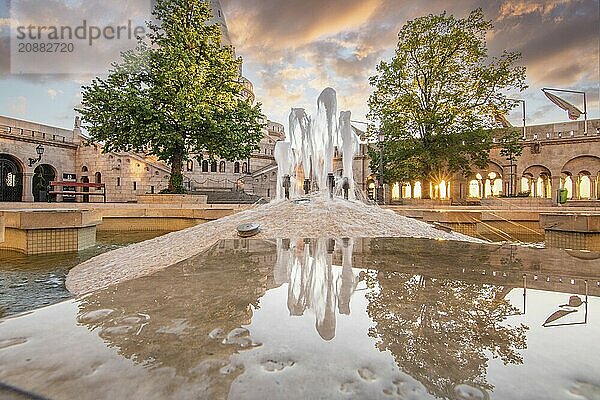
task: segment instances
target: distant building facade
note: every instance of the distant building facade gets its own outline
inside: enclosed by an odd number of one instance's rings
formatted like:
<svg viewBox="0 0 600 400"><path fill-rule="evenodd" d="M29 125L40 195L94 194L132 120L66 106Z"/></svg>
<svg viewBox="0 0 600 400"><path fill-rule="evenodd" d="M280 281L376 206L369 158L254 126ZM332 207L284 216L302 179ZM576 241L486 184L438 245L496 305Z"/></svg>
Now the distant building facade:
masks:
<svg viewBox="0 0 600 400"><path fill-rule="evenodd" d="M386 200L393 202L399 202L422 198L427 189L432 199L456 201L506 197L510 194L521 196L556 200L558 188L566 189L570 200L600 200L600 119L588 120L586 133L584 121L578 121L528 126L522 140L524 148L521 156L516 159L512 166L510 162L500 155L500 146L494 146L490 154L490 162L486 169L474 169L471 175L466 177L459 174L445 177L440 182L431 182L430 187L425 189L420 181L396 182L387 187ZM354 175L368 198L374 199L378 183L375 175L368 168L369 162L365 149L361 147L361 155L354 160ZM498 142L500 138L493 138L494 142Z"/></svg>
<svg viewBox="0 0 600 400"><path fill-rule="evenodd" d="M0 201L30 202L37 201L46 201L46 189L51 181L74 181L86 183L104 183L107 188L107 200L111 202L124 202L135 201L137 195L157 193L168 187L170 167L154 158L135 153L103 152L99 145L85 145L87 140L82 134L78 124L71 130L0 116ZM275 180L268 169L275 164L273 152L276 141L284 139L285 133L282 125L268 121L259 148L250 158L233 162L219 160L212 162L205 160L199 163L196 159L190 159L184 167L184 183L190 191L230 191L243 190L269 200L275 196ZM89 196L80 196L75 200L96 202L104 200L92 190ZM37 150L41 145L43 154L38 162ZM30 164L30 159L37 162Z"/></svg>
<svg viewBox="0 0 600 400"><path fill-rule="evenodd" d="M78 182L103 183L107 185L107 200L113 202L135 201L137 195L157 193L168 187L170 167L154 158L134 153L103 152L99 145L85 145L86 139L77 123L72 131L6 117L0 117L0 201L46 201L45 192L49 182L73 179ZM510 163L500 155L498 146L492 150L488 167L484 169L475 169L470 176L453 175L438 182L432 182L429 190L432 199L458 201L502 197L510 194L512 181L512 194L555 200L557 188L567 189L569 200L600 200L600 120L590 120L585 135L583 122L574 122L529 126L523 139L524 150L511 167ZM184 166L184 185L192 192L231 192L240 191L270 200L276 196L277 168L273 154L276 142L285 139L285 128L280 124L268 120L259 147L249 158L232 162L224 160L190 159ZM354 176L358 187L367 199L374 199L378 183L369 166L368 144L362 143L353 163ZM425 189L419 181L393 183L388 186L386 197L391 202L422 198ZM341 157L334 158L334 171L341 176ZM102 201L92 193L89 197L79 197L77 201ZM38 162L37 149L42 145L44 152Z"/></svg>

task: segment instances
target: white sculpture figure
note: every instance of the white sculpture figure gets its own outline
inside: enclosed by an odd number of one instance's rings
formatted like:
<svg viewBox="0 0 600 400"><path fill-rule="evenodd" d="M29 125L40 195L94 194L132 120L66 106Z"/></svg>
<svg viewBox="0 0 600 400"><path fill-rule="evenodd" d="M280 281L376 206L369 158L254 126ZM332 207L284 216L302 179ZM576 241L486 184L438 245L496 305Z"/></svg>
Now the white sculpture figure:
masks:
<svg viewBox="0 0 600 400"><path fill-rule="evenodd" d="M312 126L311 121L303 108L293 108L289 117L289 129L292 157L293 157L291 169L294 175L301 169L304 174L304 178L311 179L311 175L312 171L311 167L311 157L313 153L312 144L310 138L310 134ZM295 183L291 194L295 197L302 193L302 179L295 176Z"/></svg>
<svg viewBox="0 0 600 400"><path fill-rule="evenodd" d="M320 94L317 103L317 116L312 120L302 108L292 108L289 118L288 141L284 143L289 143L289 151L282 143L276 146L275 155L279 168L277 199L284 199L282 187L285 175L289 175L291 183L290 192L291 199L304 194L304 180L308 179L310 183L308 190L316 186L320 194L329 197L328 184L328 175L333 173L333 164L334 152L336 147L343 152L343 181L339 180L337 184L349 181L342 186L348 188L348 199L352 201L356 198L352 167L353 158L358 153L359 141L350 123L351 112L342 112L338 122L337 113L337 101L335 89L327 88ZM334 178L330 184L335 187L336 183Z"/></svg>
<svg viewBox="0 0 600 400"><path fill-rule="evenodd" d="M292 154L290 142L279 141L275 144L274 155L275 160L278 166L276 199L281 200L285 199L284 181L286 176L290 176L290 196L292 196L292 190L294 186L293 155Z"/></svg>
<svg viewBox="0 0 600 400"><path fill-rule="evenodd" d="M339 122L340 129L342 158L343 170L343 177L348 179L349 186L349 200L356 200L355 185L352 166L354 158L359 150L359 139L355 133L351 125L351 111L344 111L340 113L340 124Z"/></svg>
<svg viewBox="0 0 600 400"><path fill-rule="evenodd" d="M338 143L337 110L337 102L335 89L330 88L326 88L320 95L317 102L317 122L312 136L313 140L313 166L315 173L315 178L318 184L320 192L327 193L327 175L333 172L333 163L334 147Z"/></svg>

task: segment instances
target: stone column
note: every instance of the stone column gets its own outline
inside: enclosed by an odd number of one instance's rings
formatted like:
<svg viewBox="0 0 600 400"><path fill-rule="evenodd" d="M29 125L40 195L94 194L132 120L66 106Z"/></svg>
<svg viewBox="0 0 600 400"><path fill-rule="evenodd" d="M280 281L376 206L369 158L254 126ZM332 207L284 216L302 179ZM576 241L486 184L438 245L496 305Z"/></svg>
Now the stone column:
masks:
<svg viewBox="0 0 600 400"><path fill-rule="evenodd" d="M578 175L574 181L573 184L574 184L574 188L573 199L577 199L577 200L581 199L580 194L580 181L581 177Z"/></svg>
<svg viewBox="0 0 600 400"><path fill-rule="evenodd" d="M593 200L597 199L597 178L595 177L590 176L590 199Z"/></svg>
<svg viewBox="0 0 600 400"><path fill-rule="evenodd" d="M25 202L34 202L33 189L33 179L34 173L32 172L24 172L23 175L23 192L22 201Z"/></svg>
<svg viewBox="0 0 600 400"><path fill-rule="evenodd" d="M553 204L558 204L558 192L557 192L560 187L560 181L561 177L559 176L554 175L550 178L551 180L551 197L553 200Z"/></svg>

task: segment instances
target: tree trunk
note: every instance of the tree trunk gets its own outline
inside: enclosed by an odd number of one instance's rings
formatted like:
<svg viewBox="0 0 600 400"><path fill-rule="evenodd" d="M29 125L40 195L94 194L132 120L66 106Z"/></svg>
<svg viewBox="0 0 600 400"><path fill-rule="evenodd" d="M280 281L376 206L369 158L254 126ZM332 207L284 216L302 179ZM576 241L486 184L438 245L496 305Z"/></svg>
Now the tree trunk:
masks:
<svg viewBox="0 0 600 400"><path fill-rule="evenodd" d="M174 152L171 158L171 174L169 182L169 192L173 194L181 194L186 192L183 186L183 151L178 148Z"/></svg>
<svg viewBox="0 0 600 400"><path fill-rule="evenodd" d="M421 194L421 198L424 199L431 199L431 195L430 191L431 181L429 177L427 177L422 179Z"/></svg>

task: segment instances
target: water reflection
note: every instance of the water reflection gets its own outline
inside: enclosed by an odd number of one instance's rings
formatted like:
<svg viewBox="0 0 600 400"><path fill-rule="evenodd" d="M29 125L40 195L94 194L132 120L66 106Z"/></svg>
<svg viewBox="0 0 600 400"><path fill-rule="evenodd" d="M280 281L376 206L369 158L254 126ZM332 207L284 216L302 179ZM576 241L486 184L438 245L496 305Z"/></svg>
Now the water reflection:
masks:
<svg viewBox="0 0 600 400"><path fill-rule="evenodd" d="M478 388L485 393L494 388L486 379L489 359L499 357L504 364L521 364L523 360L520 351L526 348L526 326L520 324L513 326L507 323L507 317L519 311L504 298L506 292L503 286L467 282L433 275L426 272L413 272L373 271L368 274L369 287L378 288L367 295L369 300L368 313L376 324L368 333L378 339L378 348L391 351L400 367L424 385L429 392L440 398L453 398L456 385L463 384Z"/></svg>
<svg viewBox="0 0 600 400"><path fill-rule="evenodd" d="M429 241L417 239L312 239L296 241L224 241L205 253L156 274L102 290L76 301L0 322L0 381L54 398L208 398L212 399L317 398L440 398L559 399L575 394L595 398L600 392L598 359L600 324L589 317L585 325L578 324L585 308L592 314L600 304L600 272L597 258L587 253L571 253L560 250ZM553 312L577 310L546 323ZM550 329L554 323L569 324ZM86 393L78 393L83 383Z"/></svg>
<svg viewBox="0 0 600 400"><path fill-rule="evenodd" d="M274 273L276 285L288 284L287 306L290 316L301 316L308 310L315 315L315 328L323 340L330 340L335 337L336 323L336 309L342 315L350 315L350 300L359 283L364 277L364 272L354 273L352 266L352 260L354 241L348 238L338 240L332 239L320 239L291 242L287 239L277 241L277 261ZM341 266L333 266L333 259L336 248L341 250Z"/></svg>

